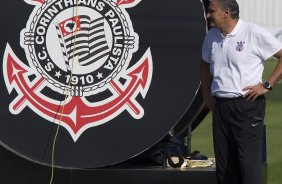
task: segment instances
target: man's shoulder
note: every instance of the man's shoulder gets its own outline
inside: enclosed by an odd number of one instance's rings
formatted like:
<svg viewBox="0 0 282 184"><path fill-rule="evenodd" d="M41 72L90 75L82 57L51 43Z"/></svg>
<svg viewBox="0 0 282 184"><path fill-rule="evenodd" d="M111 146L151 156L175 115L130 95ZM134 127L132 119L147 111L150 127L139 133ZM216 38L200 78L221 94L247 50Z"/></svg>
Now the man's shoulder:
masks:
<svg viewBox="0 0 282 184"><path fill-rule="evenodd" d="M265 29L261 26L257 24L249 22L242 21L242 24L244 28L253 33L255 32L259 32Z"/></svg>

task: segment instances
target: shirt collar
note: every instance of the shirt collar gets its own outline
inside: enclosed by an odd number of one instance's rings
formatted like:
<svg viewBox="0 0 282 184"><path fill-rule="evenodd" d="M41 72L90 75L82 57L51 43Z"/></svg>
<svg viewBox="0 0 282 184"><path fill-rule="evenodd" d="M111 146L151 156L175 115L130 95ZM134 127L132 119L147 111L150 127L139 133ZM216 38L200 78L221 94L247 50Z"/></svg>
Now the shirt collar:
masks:
<svg viewBox="0 0 282 184"><path fill-rule="evenodd" d="M242 27L243 21L239 18L238 22L237 22L235 27L233 28L232 32L226 35L226 37L228 37L235 36L239 29L240 30ZM218 34L222 36L223 37L224 37L220 31L219 32Z"/></svg>
<svg viewBox="0 0 282 184"><path fill-rule="evenodd" d="M243 20L239 19L235 27L234 28L231 33L227 34L227 35L231 36L235 36L235 35L242 26L242 21Z"/></svg>

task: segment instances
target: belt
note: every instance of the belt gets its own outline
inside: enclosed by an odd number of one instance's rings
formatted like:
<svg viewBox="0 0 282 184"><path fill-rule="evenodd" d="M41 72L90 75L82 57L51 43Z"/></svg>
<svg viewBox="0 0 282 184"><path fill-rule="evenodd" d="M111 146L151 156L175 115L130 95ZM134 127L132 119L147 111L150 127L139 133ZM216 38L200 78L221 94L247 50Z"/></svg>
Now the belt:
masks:
<svg viewBox="0 0 282 184"><path fill-rule="evenodd" d="M215 96L215 99L218 101L234 101L244 99L244 97L242 96L234 97L230 98L224 97L219 97Z"/></svg>
<svg viewBox="0 0 282 184"><path fill-rule="evenodd" d="M220 97L214 96L217 101L233 101L247 99L242 96L234 97L230 98L224 97ZM265 99L265 96L263 95L259 96L256 98L256 100Z"/></svg>

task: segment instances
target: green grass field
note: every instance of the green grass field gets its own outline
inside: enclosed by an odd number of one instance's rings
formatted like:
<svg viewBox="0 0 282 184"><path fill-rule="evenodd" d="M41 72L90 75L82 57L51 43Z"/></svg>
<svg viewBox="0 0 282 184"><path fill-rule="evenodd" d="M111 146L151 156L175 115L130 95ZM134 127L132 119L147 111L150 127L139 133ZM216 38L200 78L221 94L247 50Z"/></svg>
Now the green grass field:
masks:
<svg viewBox="0 0 282 184"><path fill-rule="evenodd" d="M268 173L268 184L281 184L282 182L282 129L282 83L280 82L271 92L266 95L267 103L265 122L266 126L267 142L267 151ZM201 153L210 157L214 157L213 148L212 136L211 121L211 113L205 119L199 126L192 134L192 151L199 150ZM267 62L263 78L267 79L267 78L276 66L277 61L272 59Z"/></svg>

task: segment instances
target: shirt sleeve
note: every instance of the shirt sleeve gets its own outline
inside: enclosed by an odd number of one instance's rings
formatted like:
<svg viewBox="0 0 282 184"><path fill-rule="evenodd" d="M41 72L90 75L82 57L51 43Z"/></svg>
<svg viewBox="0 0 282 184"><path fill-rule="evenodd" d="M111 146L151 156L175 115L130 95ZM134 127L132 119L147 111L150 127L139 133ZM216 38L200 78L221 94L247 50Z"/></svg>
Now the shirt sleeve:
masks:
<svg viewBox="0 0 282 184"><path fill-rule="evenodd" d="M257 50L260 56L263 60L266 60L271 57L275 54L281 49L282 49L282 43L277 39L269 32L264 28L258 26L256 29L256 35L255 39L257 40L256 46L257 44Z"/></svg>
<svg viewBox="0 0 282 184"><path fill-rule="evenodd" d="M205 37L202 47L202 58L205 62L210 63L211 55L211 47L209 43L208 35L208 33Z"/></svg>

